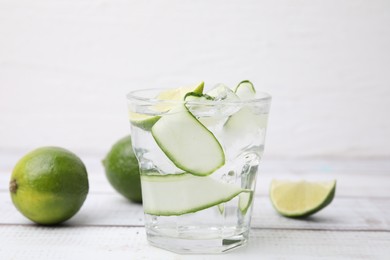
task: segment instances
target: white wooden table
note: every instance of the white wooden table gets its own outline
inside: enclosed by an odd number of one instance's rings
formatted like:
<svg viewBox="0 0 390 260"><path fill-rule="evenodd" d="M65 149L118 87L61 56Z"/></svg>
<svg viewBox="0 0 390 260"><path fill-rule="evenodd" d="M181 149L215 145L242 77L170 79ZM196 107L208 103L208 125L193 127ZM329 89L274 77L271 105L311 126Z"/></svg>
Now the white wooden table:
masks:
<svg viewBox="0 0 390 260"><path fill-rule="evenodd" d="M153 259L310 259L316 258L327 259L390 259L390 161L379 160L361 161L328 161L324 160L306 161L279 161L263 160L258 182L252 221L252 228L248 246L220 255L180 255L153 247L147 243L143 225L143 215L141 206L129 202L120 196L109 186L100 163L100 158L82 158L86 164L89 173L90 191L85 203L77 215L65 224L54 227L37 226L26 219L14 208L9 195L8 186L11 171L18 158L7 154L0 154L0 260L17 259ZM268 186L272 178L319 180L337 179L336 196L332 204L319 213L305 220L294 220L281 217L273 209L268 198Z"/></svg>

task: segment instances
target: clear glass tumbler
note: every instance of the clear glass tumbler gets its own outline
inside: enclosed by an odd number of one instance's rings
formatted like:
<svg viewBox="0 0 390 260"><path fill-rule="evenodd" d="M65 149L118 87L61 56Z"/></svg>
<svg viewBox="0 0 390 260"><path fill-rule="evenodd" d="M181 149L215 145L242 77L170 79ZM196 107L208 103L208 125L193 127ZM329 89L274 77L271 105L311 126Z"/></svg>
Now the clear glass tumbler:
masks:
<svg viewBox="0 0 390 260"><path fill-rule="evenodd" d="M250 228L251 215L259 163L263 153L267 122L272 97L266 93L257 92L255 96L246 100L218 99L211 100L207 95L191 94L184 99L174 100L155 98L165 91L160 89L148 89L131 92L127 95L133 147L140 166L143 203L145 215L145 227L149 244L178 253L220 253L246 244Z"/></svg>

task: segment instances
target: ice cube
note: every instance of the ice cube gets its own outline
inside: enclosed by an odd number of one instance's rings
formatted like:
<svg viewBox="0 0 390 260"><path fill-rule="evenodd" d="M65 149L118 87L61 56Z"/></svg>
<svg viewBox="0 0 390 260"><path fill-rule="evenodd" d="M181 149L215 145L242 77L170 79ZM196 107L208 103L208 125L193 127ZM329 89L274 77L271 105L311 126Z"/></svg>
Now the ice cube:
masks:
<svg viewBox="0 0 390 260"><path fill-rule="evenodd" d="M267 114L257 114L252 107L243 107L237 112L231 116L229 118L224 125L222 131L221 137L222 143L227 153L226 153L228 158L233 158L243 151L254 148L254 149L258 149L262 144L263 146L266 125L267 121Z"/></svg>
<svg viewBox="0 0 390 260"><path fill-rule="evenodd" d="M221 84L218 84L213 88L206 93L208 95L214 98L216 102L217 101L225 100L228 101L238 101L239 99L239 98L230 88L225 85L220 83Z"/></svg>

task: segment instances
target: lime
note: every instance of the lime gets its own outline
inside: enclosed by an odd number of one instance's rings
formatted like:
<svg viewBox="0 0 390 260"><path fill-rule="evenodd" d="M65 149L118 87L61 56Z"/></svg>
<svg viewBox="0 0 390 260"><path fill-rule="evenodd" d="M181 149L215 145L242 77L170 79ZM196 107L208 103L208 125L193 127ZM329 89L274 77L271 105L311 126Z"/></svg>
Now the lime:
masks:
<svg viewBox="0 0 390 260"><path fill-rule="evenodd" d="M311 215L319 211L331 203L335 195L336 181L317 182L297 181L299 182L288 181L274 180L271 182L270 193L270 197L273 205L277 212L286 217L301 218Z"/></svg>
<svg viewBox="0 0 390 260"><path fill-rule="evenodd" d="M57 147L43 147L30 152L19 160L13 170L9 187L12 200L17 209L27 218L36 223L46 225L52 225L60 223L69 219L77 213L85 201L89 188L87 172L83 162L74 154L67 150Z"/></svg>
<svg viewBox="0 0 390 260"><path fill-rule="evenodd" d="M112 147L103 161L107 178L112 186L117 191L122 195L131 201L141 203L142 201L141 187L139 169L138 162L135 156L132 146L131 136L126 136L115 143Z"/></svg>

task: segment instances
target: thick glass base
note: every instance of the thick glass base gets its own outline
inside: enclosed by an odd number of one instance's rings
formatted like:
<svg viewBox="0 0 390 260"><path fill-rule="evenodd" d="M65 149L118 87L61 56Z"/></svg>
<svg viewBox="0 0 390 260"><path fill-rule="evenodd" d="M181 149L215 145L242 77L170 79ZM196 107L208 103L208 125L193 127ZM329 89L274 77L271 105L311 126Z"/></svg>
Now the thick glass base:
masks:
<svg viewBox="0 0 390 260"><path fill-rule="evenodd" d="M230 206L229 203L236 205L238 204L237 198L230 201L223 206L217 206L202 210L195 213L185 214L178 216L158 216L145 214L145 227L148 241L151 245L181 254L212 254L223 253L246 244L248 239L250 227L250 211L244 214L235 206Z"/></svg>
<svg viewBox="0 0 390 260"><path fill-rule="evenodd" d="M159 235L152 232L147 232L147 238L149 243L154 246L177 253L182 254L214 254L223 253L242 246L246 245L247 241L248 233L239 235L231 236L227 238L206 238L202 239L196 238L189 238L171 237L164 235Z"/></svg>
<svg viewBox="0 0 390 260"><path fill-rule="evenodd" d="M148 240L151 245L177 253L182 254L216 254L223 253L236 248L246 245L248 238L249 229L244 232L235 232L231 230L227 232L231 234L228 234L221 235L221 230L217 233L215 228L205 228L199 229L193 227L180 235L171 230L159 230L147 229L146 231ZM176 233L174 236L173 233Z"/></svg>

